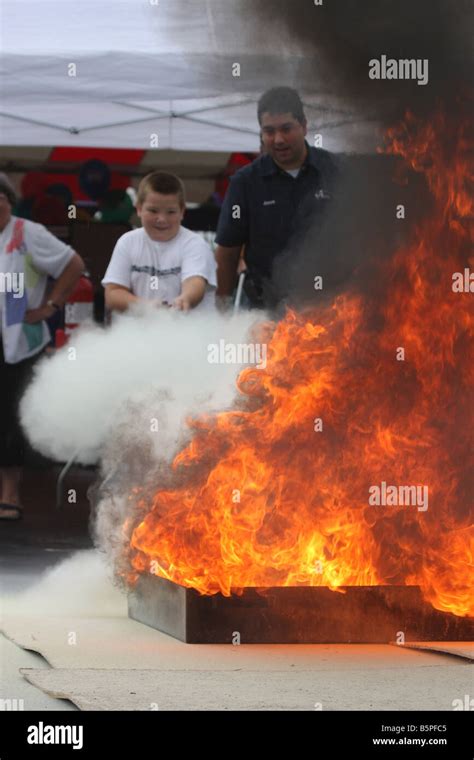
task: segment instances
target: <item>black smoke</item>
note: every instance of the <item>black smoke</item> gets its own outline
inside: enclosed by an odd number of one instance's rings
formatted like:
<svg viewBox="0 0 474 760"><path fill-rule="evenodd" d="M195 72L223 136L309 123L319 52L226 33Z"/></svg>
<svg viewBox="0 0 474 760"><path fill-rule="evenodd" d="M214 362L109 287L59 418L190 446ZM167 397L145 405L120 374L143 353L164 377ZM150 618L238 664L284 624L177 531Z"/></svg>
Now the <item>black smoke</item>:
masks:
<svg viewBox="0 0 474 760"><path fill-rule="evenodd" d="M451 96L453 89L472 87L474 74L473 57L474 5L470 0L341 0L324 0L321 6L314 5L314 0L241 0L241 11L254 15L257 29L264 35L281 33L292 41L300 44L303 56L318 56L319 70L314 71L314 81L337 94L373 109L380 105L380 112L391 124L408 107L416 108L418 112L431 108L438 97ZM428 59L429 71L429 84L419 85L414 80L371 80L368 75L369 61L382 55L396 59Z"/></svg>
<svg viewBox="0 0 474 760"><path fill-rule="evenodd" d="M383 128L394 125L409 111L427 120L436 108L443 107L449 113L455 109L457 118L464 118L458 97L463 95L465 116L472 119L472 99L464 96L472 90L474 5L466 0L450 3L445 0L327 0L319 6L312 0L240 0L241 13L253 14L257 38L280 37L298 48L303 60L301 67L305 74L300 83L296 77L280 82L297 88L308 82L306 67L314 66L314 90L329 92L343 99L347 104L375 117ZM380 290L383 267L378 266L411 237L413 228L431 208L431 199L422 174L405 172L403 184L396 179L400 172L399 160L380 155L362 156L346 155L337 157L340 169L339 183L325 214L306 234L293 239L274 264L272 282L268 284L268 298L282 307L312 305L352 285L365 291ZM375 80L369 78L369 60L383 56L398 59L428 59L429 80L425 86L411 80ZM324 294L315 294L313 283L316 275L323 276ZM396 208L400 203L406 207L406 220L396 219Z"/></svg>

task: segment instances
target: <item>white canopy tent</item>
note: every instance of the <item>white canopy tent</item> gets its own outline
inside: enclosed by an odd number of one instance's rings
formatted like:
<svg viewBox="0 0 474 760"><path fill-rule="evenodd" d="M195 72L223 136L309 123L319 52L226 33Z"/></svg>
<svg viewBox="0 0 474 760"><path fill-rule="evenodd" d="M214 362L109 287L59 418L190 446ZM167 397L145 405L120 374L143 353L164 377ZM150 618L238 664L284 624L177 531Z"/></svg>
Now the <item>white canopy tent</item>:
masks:
<svg viewBox="0 0 474 760"><path fill-rule="evenodd" d="M305 102L310 131L323 136L323 147L335 151L373 152L378 141L377 126L369 114L360 114L318 82L317 57L304 55L292 41L269 32L264 41L257 37L252 12L242 13L241 0L1 0L1 69L0 146L79 146L170 149L183 151L257 151L260 145L255 106L261 93L270 86L285 84L297 87ZM236 62L240 67L240 76L234 76Z"/></svg>

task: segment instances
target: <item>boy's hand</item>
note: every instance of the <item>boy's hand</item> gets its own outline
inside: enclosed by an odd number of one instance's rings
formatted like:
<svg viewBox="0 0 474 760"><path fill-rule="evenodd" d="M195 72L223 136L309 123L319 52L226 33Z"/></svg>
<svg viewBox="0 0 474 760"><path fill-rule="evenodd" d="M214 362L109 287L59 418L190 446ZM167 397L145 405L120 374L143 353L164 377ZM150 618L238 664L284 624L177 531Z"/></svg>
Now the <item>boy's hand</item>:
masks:
<svg viewBox="0 0 474 760"><path fill-rule="evenodd" d="M182 294L176 298L173 302L173 307L179 310L187 311L191 309L191 304L189 299L184 295Z"/></svg>

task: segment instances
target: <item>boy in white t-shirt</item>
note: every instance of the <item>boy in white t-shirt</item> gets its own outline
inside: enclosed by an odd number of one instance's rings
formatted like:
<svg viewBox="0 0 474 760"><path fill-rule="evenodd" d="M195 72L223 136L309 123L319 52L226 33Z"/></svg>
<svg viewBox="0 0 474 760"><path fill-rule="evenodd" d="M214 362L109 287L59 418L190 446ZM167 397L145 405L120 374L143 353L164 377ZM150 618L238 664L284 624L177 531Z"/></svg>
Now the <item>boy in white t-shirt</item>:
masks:
<svg viewBox="0 0 474 760"><path fill-rule="evenodd" d="M216 284L216 264L211 248L199 235L181 226L185 211L184 185L180 179L172 174L155 171L143 178L138 189L136 209L143 226L124 234L117 242L102 283L105 288L105 304L110 310L125 311L132 303L142 300L154 300L159 305L172 306L177 309L186 311L199 305Z"/></svg>

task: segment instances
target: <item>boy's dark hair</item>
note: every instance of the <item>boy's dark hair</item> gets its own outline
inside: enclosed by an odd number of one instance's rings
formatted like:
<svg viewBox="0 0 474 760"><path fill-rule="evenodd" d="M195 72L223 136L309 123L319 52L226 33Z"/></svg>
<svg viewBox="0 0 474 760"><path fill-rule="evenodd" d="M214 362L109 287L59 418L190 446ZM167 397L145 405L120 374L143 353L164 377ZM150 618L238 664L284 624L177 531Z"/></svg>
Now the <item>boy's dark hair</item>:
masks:
<svg viewBox="0 0 474 760"><path fill-rule="evenodd" d="M13 186L5 173L0 173L0 193L3 193L7 198L9 203L13 208L17 202L17 198L16 193Z"/></svg>
<svg viewBox="0 0 474 760"><path fill-rule="evenodd" d="M156 192L165 195L178 195L181 208L185 208L185 190L183 182L176 175L166 172L154 171L143 178L139 184L137 194L137 204L140 205L144 203L148 192Z"/></svg>
<svg viewBox="0 0 474 760"><path fill-rule="evenodd" d="M261 118L263 113L267 112L273 115L283 113L292 113L295 119L302 124L306 121L302 101L297 91L289 87L284 86L273 88L265 92L260 98L258 105L258 120L261 125Z"/></svg>

